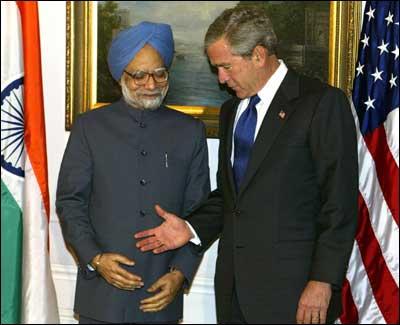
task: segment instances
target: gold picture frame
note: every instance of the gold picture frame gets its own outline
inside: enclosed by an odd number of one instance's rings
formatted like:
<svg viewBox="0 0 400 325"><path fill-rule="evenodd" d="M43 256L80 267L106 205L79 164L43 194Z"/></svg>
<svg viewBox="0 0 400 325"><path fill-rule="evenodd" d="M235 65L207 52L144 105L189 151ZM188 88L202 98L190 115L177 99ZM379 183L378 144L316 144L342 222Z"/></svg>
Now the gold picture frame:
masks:
<svg viewBox="0 0 400 325"><path fill-rule="evenodd" d="M65 124L66 130L70 130L75 117L82 112L105 105L97 101L96 86L97 75L96 64L97 47L93 45L97 43L97 22L94 16L93 1L67 1L66 19L67 23L66 28L66 107ZM328 80L329 84L341 88L350 96L356 61L361 15L361 1L330 1L329 32L329 73ZM208 137L216 138L218 134L218 122L219 108L202 106L169 106L200 119L205 123Z"/></svg>

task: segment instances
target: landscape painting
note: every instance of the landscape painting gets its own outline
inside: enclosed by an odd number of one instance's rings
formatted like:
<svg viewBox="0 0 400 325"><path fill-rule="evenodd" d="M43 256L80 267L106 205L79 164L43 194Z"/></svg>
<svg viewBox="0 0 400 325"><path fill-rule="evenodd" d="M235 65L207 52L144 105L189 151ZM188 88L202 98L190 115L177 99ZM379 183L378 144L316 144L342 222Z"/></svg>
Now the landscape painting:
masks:
<svg viewBox="0 0 400 325"><path fill-rule="evenodd" d="M205 123L208 137L218 137L219 109L224 101L234 95L225 86L218 83L217 76L211 68L203 48L204 37L209 26L225 9L240 6L258 6L264 9L270 17L278 39L278 58L282 59L289 68L341 88L350 95L357 53L356 49L359 32L361 12L361 2L355 1L219 1L67 1L66 96L66 130L70 129L77 115L88 110L97 108L117 100L121 97L120 86L111 76L107 63L107 54L112 40L121 30L144 21L150 21L171 24L175 41L175 51L174 60L170 69L170 87L165 103L171 108L176 109L200 119Z"/></svg>
<svg viewBox="0 0 400 325"><path fill-rule="evenodd" d="M148 20L155 22L171 24L175 43L175 56L170 71L170 86L166 101L167 105L203 106L212 107L218 107L231 96L225 87L219 86L216 74L212 72L203 48L203 42L205 34L209 25L224 9L236 6L240 1L225 1L221 2L207 1L194 2L190 1L99 1L98 15L98 34L99 50L103 46L107 50L112 38L118 31L132 25ZM110 89L110 76L106 62L106 52L99 51L98 64L98 84L97 91L98 101L109 102L119 98L119 89ZM111 23L114 16L114 25ZM103 29L106 25L108 30Z"/></svg>

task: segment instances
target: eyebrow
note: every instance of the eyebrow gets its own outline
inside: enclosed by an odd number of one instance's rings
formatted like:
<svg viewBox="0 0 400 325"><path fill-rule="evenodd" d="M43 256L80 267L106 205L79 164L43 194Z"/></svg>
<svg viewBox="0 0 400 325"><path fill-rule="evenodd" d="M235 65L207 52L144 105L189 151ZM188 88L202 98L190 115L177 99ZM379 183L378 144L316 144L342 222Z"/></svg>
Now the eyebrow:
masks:
<svg viewBox="0 0 400 325"><path fill-rule="evenodd" d="M229 63L225 63L213 64L212 63L210 64L214 67L219 67L230 66L233 64Z"/></svg>
<svg viewBox="0 0 400 325"><path fill-rule="evenodd" d="M135 72L139 71L144 72L153 72L157 70L163 69L165 70L169 70L164 66L160 66L162 67L158 67L152 70L147 69L145 70L140 68L134 69L130 72Z"/></svg>

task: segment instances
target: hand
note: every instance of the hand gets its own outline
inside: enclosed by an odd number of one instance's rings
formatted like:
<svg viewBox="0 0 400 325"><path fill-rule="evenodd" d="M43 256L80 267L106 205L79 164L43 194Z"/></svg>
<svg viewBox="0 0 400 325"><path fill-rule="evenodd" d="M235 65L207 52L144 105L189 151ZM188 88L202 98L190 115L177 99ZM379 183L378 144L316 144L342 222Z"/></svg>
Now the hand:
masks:
<svg viewBox="0 0 400 325"><path fill-rule="evenodd" d="M175 270L171 272L166 274L156 281L147 291L152 293L159 290L159 292L151 297L141 301L140 309L144 312L157 312L162 310L171 303L181 288L184 280L184 276L179 270Z"/></svg>
<svg viewBox="0 0 400 325"><path fill-rule="evenodd" d="M152 250L156 254L181 247L194 237L190 229L184 220L173 214L167 212L157 205L155 207L157 214L165 220L160 226L134 234L136 239L145 238L137 242L136 246L142 251L147 251Z"/></svg>
<svg viewBox="0 0 400 325"><path fill-rule="evenodd" d="M327 311L332 294L330 285L331 284L317 281L309 281L307 285L303 291L299 301L296 318L297 324L326 324L326 319Z"/></svg>
<svg viewBox="0 0 400 325"><path fill-rule="evenodd" d="M135 288L139 288L144 285L140 277L123 269L119 264L133 266L135 262L122 255L113 253L106 253L96 256L93 260L97 258L96 265L96 271L110 284L120 289L127 290L134 290Z"/></svg>

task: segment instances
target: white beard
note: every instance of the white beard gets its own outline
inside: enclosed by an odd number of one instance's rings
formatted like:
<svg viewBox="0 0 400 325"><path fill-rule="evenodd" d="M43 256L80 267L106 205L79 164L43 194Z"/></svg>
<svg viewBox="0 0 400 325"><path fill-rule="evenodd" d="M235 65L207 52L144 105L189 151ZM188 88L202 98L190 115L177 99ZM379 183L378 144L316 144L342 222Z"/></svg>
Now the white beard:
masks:
<svg viewBox="0 0 400 325"><path fill-rule="evenodd" d="M148 91L138 90L134 91L128 88L124 78L122 78L121 83L122 95L126 102L133 107L139 109L150 110L154 110L158 109L161 105L168 91L169 85L161 89L156 89L152 92ZM143 99L139 96L143 94L150 94L157 95L156 99Z"/></svg>

